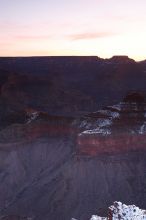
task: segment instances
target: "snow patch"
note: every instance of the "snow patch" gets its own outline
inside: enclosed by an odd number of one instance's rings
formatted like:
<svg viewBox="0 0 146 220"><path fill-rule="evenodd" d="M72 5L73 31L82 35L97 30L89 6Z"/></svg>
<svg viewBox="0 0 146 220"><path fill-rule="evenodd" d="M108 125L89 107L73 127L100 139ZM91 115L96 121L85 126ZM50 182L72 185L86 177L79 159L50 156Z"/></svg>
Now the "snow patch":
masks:
<svg viewBox="0 0 146 220"><path fill-rule="evenodd" d="M122 107L122 103L120 102L121 103L111 106L114 110L121 111Z"/></svg>
<svg viewBox="0 0 146 220"><path fill-rule="evenodd" d="M107 220L107 218L94 215L93 214L90 220Z"/></svg>
<svg viewBox="0 0 146 220"><path fill-rule="evenodd" d="M120 202L114 202L114 204L113 205L109 207L109 211L111 212L112 219L115 220L121 219L126 220L146 220L146 211L144 210L139 209L139 208L134 205L128 205L128 206L124 204L123 204Z"/></svg>
<svg viewBox="0 0 146 220"><path fill-rule="evenodd" d="M113 122L109 119L104 119L101 118L97 119L97 126L102 127L106 126L110 126L112 123Z"/></svg>
<svg viewBox="0 0 146 220"><path fill-rule="evenodd" d="M111 119L119 118L120 117L120 113L115 111L107 110L99 110L98 113L99 113L106 116L113 118Z"/></svg>
<svg viewBox="0 0 146 220"><path fill-rule="evenodd" d="M39 113L37 112L30 112L32 113L27 113L28 118L27 123L28 124L35 120L35 118L36 120L39 115Z"/></svg>
<svg viewBox="0 0 146 220"><path fill-rule="evenodd" d="M144 124L140 127L139 132L139 134L144 134L146 131L146 122L144 122Z"/></svg>
<svg viewBox="0 0 146 220"><path fill-rule="evenodd" d="M82 128L90 129L91 126L92 128L92 123L89 122L84 120L85 121L82 121L79 127Z"/></svg>
<svg viewBox="0 0 146 220"><path fill-rule="evenodd" d="M94 134L100 134L104 136L108 135L112 134L111 133L110 129L104 128L106 129L102 128L95 128L97 129L87 130L86 130L80 133L79 136L87 134L91 134L89 135Z"/></svg>

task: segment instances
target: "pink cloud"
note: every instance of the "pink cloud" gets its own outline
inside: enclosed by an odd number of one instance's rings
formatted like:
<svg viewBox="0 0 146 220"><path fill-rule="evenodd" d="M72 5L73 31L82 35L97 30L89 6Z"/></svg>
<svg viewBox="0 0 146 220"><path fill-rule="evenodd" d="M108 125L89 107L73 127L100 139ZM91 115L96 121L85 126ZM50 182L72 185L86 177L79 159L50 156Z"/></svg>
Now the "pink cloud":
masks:
<svg viewBox="0 0 146 220"><path fill-rule="evenodd" d="M112 32L86 32L84 33L74 34L67 36L72 40L84 40L88 39L86 40L91 39L101 38L108 37L116 34Z"/></svg>

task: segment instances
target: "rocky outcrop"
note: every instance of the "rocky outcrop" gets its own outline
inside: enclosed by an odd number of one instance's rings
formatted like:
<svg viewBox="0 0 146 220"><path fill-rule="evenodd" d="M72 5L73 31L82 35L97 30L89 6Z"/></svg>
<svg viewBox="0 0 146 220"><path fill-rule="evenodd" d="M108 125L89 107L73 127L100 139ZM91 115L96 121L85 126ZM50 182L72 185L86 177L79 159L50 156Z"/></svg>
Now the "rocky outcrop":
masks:
<svg viewBox="0 0 146 220"><path fill-rule="evenodd" d="M91 219L89 220L145 220L146 218L146 210L143 210L139 208L134 205L128 205L128 206L119 202L114 202L112 206L109 207L108 212L108 216L106 217L101 217L96 215L92 215ZM74 219L72 218L72 220L76 220Z"/></svg>
<svg viewBox="0 0 146 220"><path fill-rule="evenodd" d="M94 113L89 115L89 118L85 119L85 124L84 122L83 130L78 136L78 142L77 140L79 152L88 155L94 155L116 153L135 151L139 151L146 150L146 104L144 96L140 93L136 92L129 92L122 102L117 105L109 106L100 111ZM86 130L84 129L89 128Z"/></svg>
<svg viewBox="0 0 146 220"><path fill-rule="evenodd" d="M143 210L138 207L137 207L134 205L128 205L128 206L124 204L123 204L120 202L114 202L114 204L113 205L109 207L108 215L108 219L111 220L125 219L126 220L143 220L141 219L145 220L146 218L146 210Z"/></svg>

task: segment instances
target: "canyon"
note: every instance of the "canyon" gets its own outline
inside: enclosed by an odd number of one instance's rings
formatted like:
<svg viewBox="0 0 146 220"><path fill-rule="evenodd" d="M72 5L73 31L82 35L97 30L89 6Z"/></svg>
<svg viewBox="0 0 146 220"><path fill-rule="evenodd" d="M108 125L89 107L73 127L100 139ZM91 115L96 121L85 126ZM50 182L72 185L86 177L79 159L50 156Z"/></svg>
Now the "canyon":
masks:
<svg viewBox="0 0 146 220"><path fill-rule="evenodd" d="M0 58L0 219L7 220L15 220L19 219L36 220L69 220L73 217L80 220L89 220L92 214L99 216L107 216L107 209L115 200L127 204L134 204L146 210L146 192L145 188L146 178L146 95L145 91L146 67L146 61L138 63L126 57L114 57L110 59L103 59L96 57L33 57L31 58Z"/></svg>

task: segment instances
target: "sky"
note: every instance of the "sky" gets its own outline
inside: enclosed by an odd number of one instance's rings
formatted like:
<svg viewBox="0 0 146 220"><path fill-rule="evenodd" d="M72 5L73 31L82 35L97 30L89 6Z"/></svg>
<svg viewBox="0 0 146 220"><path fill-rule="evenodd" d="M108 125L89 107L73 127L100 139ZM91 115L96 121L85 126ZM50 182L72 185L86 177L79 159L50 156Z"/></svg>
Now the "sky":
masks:
<svg viewBox="0 0 146 220"><path fill-rule="evenodd" d="M104 58L108 58L114 55L127 55L136 60L141 60L146 59L146 0L64 0L0 0L0 56L32 56L77 55L95 55Z"/></svg>

